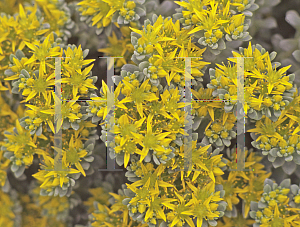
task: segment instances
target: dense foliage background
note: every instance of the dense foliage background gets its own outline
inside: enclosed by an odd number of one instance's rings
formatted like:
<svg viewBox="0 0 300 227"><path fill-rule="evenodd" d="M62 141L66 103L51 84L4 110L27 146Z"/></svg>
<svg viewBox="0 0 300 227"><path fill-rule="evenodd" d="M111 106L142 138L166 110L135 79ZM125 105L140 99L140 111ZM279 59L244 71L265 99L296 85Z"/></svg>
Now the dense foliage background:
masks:
<svg viewBox="0 0 300 227"><path fill-rule="evenodd" d="M0 226L193 226L213 226L299 226L300 190L300 158L296 155L300 149L298 126L300 120L298 91L300 83L300 2L296 0L249 0L185 1L191 4L189 11L200 18L194 10L198 4L206 5L209 12L211 2L218 2L221 12L225 11L226 3L249 5L250 11L242 9L236 14L249 16L250 24L240 18L235 20L230 39L225 38L227 24L218 30L223 34L209 34L208 29L200 29L188 48L189 36L183 31L199 26L190 19L183 19L182 12L183 5L171 1L141 0L131 1L113 0L85 1L58 0L14 1L0 0L0 95L0 188ZM235 165L236 138L230 132L235 121L234 111L223 111L224 103L213 105L204 110L203 105L194 103L193 130L198 136L193 148L202 161L194 157L195 167L205 169L198 177L195 173L182 176L171 171L172 166L182 167L182 140L178 136L179 130L160 139L159 135L168 132L167 126L159 132L152 131L165 149L169 149L168 154L154 155L150 145L144 144L150 124L151 103L156 92L163 97L160 101L165 109L174 100L178 110L183 108L176 103L183 102L182 96L171 89L177 87L182 92L183 73L169 85L166 74L154 72L167 69L163 67L151 70L156 54L167 57L176 47L161 44L167 40L160 40L163 54L146 39L144 48L138 39L155 33L149 28L150 33L142 33L143 25L158 28L154 21L169 24L158 29L160 37L186 37L177 46L192 54L196 49L201 64L192 67L194 97L227 99L222 92L211 93L223 86L221 79L232 82L229 73L222 73L231 68L227 62L233 51L245 56L256 49L255 62L256 74L250 66L246 69L252 76L282 69L279 86L270 104L264 99L263 105L272 107L272 122L248 117L245 136L247 150L246 165L256 171L241 173L227 171ZM135 150L130 152L126 164L126 152L117 158L116 168L121 171L98 171L106 168L107 149L104 142L107 129L99 124L104 122L105 110L109 119L110 113L105 102L95 105L88 102L68 106L64 117L63 132L66 166L72 166L74 173L59 176L65 182L55 182L55 177L49 179L38 170L53 167L54 154L51 127L54 111L53 98L48 92L54 87L54 59L43 61L42 56L68 56L71 60L62 60L62 74L72 78L62 81L63 97L67 99L107 98L105 86L108 82L106 77L107 63L103 56L125 56L115 61L116 91L118 82L125 84L119 88L124 100L148 78L150 87L141 93L147 95L148 101L142 100L146 119L135 132L143 131L143 138L137 137L139 141L138 150L149 147L151 155L144 155L142 165L138 162L142 155ZM130 199L135 198L142 184L146 186L148 177L153 191L166 200L157 202L150 215L150 200L135 206L129 204ZM123 115L125 107L118 103L116 114L117 119L128 114L131 118L122 117L121 130L132 119L136 122L143 119L137 106L131 105L133 98L123 102L130 110ZM280 127L281 136L287 135L279 147L285 150L280 157L275 150L270 156L266 144L279 149L273 140L278 137L268 130ZM220 145L210 132L227 121L229 127ZM170 120L167 124L181 122L179 128L183 128L183 113L178 112L179 118L173 111L168 110L174 121ZM197 202L189 204L190 210L180 214L179 207L196 197ZM213 197L213 201L201 200L196 195L207 193ZM165 17L173 16L173 25L154 15ZM32 82L32 78L47 78L47 83ZM291 93L280 95L280 87L284 85ZM279 68L268 66L268 62L282 63ZM268 125L266 131L247 131ZM201 167L203 160L212 160L216 163L206 163L207 168ZM105 11L103 18L96 20L99 11ZM29 89L30 83L35 83L36 93ZM223 185L213 187L211 174L215 176L215 184ZM177 185L175 192L170 189L170 184ZM165 121L157 116L155 123ZM269 203L270 198L275 198L276 204ZM293 88L283 82L293 82ZM180 28L176 30L176 24L180 20ZM261 142L253 143L261 135ZM148 186L145 193L152 193ZM210 213L205 215L206 210L208 205ZM147 75L143 71L146 67L149 71ZM141 64L146 60L152 64ZM206 202L206 208L199 206ZM260 61L265 61L260 69ZM231 95L230 89L223 87ZM280 114L288 114L281 119ZM212 37L219 38L215 43ZM273 123L285 118L278 124ZM221 120L226 114L227 120ZM288 147L294 147L291 153ZM293 161L288 159L293 154ZM292 154L283 156L284 152ZM276 116L278 110L282 111Z"/></svg>

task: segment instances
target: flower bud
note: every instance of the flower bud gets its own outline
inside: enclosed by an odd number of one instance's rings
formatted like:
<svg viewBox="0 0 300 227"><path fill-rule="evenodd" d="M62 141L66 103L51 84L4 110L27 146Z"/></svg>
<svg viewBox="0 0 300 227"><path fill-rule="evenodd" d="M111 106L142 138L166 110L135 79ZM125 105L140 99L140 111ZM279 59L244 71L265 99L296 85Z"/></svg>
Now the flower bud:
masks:
<svg viewBox="0 0 300 227"><path fill-rule="evenodd" d="M215 34L216 38L221 39L223 35L223 32L222 34L221 29L220 31L219 29L215 31Z"/></svg>
<svg viewBox="0 0 300 227"><path fill-rule="evenodd" d="M155 223L157 223L155 218L152 218L150 222L151 223L155 225L157 224Z"/></svg>
<svg viewBox="0 0 300 227"><path fill-rule="evenodd" d="M142 53L143 52L143 48L142 47L138 47L137 52Z"/></svg>
<svg viewBox="0 0 300 227"><path fill-rule="evenodd" d="M233 16L233 22L235 27L237 27L243 24L244 23L245 15L241 14L237 14L239 15Z"/></svg>
<svg viewBox="0 0 300 227"><path fill-rule="evenodd" d="M286 89L285 86L280 84L281 85L278 85L276 90L279 92L283 93L285 90Z"/></svg>
<svg viewBox="0 0 300 227"><path fill-rule="evenodd" d="M271 149L271 145L270 144L266 144L265 146L265 150L269 151Z"/></svg>
<svg viewBox="0 0 300 227"><path fill-rule="evenodd" d="M257 211L256 214L257 217L260 218L262 217L262 212L261 211Z"/></svg>
<svg viewBox="0 0 300 227"><path fill-rule="evenodd" d="M213 139L218 139L220 137L216 134L214 134L213 137Z"/></svg>
<svg viewBox="0 0 300 227"><path fill-rule="evenodd" d="M24 83L20 83L19 85L19 89L21 89L25 88L25 84Z"/></svg>
<svg viewBox="0 0 300 227"><path fill-rule="evenodd" d="M268 137L263 135L261 138L261 142L266 143L269 141Z"/></svg>
<svg viewBox="0 0 300 227"><path fill-rule="evenodd" d="M294 199L295 203L299 204L300 202L300 195L297 195L297 197L296 195Z"/></svg>
<svg viewBox="0 0 300 227"><path fill-rule="evenodd" d="M280 109L280 105L276 103L275 105L274 103L273 109L275 110L279 110Z"/></svg>
<svg viewBox="0 0 300 227"><path fill-rule="evenodd" d="M235 25L233 23L231 24L227 27L231 35L232 32L233 34L234 28L235 30Z"/></svg>
<svg viewBox="0 0 300 227"><path fill-rule="evenodd" d="M138 210L140 213L144 213L146 209L146 205L144 204L139 204L138 206Z"/></svg>
<svg viewBox="0 0 300 227"><path fill-rule="evenodd" d="M294 153L294 148L291 146L289 146L287 150L287 152L291 154Z"/></svg>
<svg viewBox="0 0 300 227"><path fill-rule="evenodd" d="M228 137L228 132L224 131L222 131L221 135L222 139L223 137L224 139Z"/></svg>
<svg viewBox="0 0 300 227"><path fill-rule="evenodd" d="M31 164L33 160L33 156L32 155L30 156L25 157L24 156L23 161L25 165L30 165Z"/></svg>
<svg viewBox="0 0 300 227"><path fill-rule="evenodd" d="M15 164L18 166L21 166L22 165L22 161L20 160L16 160Z"/></svg>
<svg viewBox="0 0 300 227"><path fill-rule="evenodd" d="M132 9L133 9L137 6L136 5L134 1L128 1L127 4L127 8Z"/></svg>
<svg viewBox="0 0 300 227"><path fill-rule="evenodd" d="M271 198L275 198L276 196L276 192L275 191L271 191L269 194L269 195Z"/></svg>
<svg viewBox="0 0 300 227"><path fill-rule="evenodd" d="M281 101L280 104L281 106L285 106L287 104L285 102Z"/></svg>
<svg viewBox="0 0 300 227"><path fill-rule="evenodd" d="M28 118L26 120L25 118L25 122L28 124L31 124L32 123L32 119Z"/></svg>
<svg viewBox="0 0 300 227"><path fill-rule="evenodd" d="M137 208L136 207L132 207L131 211L132 213L136 213L137 212Z"/></svg>
<svg viewBox="0 0 300 227"><path fill-rule="evenodd" d="M296 135L292 135L289 139L289 144L291 145L295 144L293 145L296 145L298 141L298 136Z"/></svg>
<svg viewBox="0 0 300 227"><path fill-rule="evenodd" d="M136 87L138 87L140 83L139 82L139 81L135 79L135 80L132 81L132 85ZM152 76L153 76L153 75L152 74Z"/></svg>
<svg viewBox="0 0 300 227"><path fill-rule="evenodd" d="M89 131L87 129L83 129L80 134L84 137L88 137L89 135Z"/></svg>
<svg viewBox="0 0 300 227"><path fill-rule="evenodd" d="M285 154L286 152L286 150L285 149L281 149L280 152L281 154Z"/></svg>
<svg viewBox="0 0 300 227"><path fill-rule="evenodd" d="M287 142L285 140L281 140L279 143L279 145L282 149L283 148L287 146Z"/></svg>
<svg viewBox="0 0 300 227"><path fill-rule="evenodd" d="M131 17L135 15L135 11L131 10L130 9L129 14Z"/></svg>
<svg viewBox="0 0 300 227"><path fill-rule="evenodd" d="M277 200L282 203L283 203L287 200L287 196L283 195L279 194L281 195L278 195Z"/></svg>
<svg viewBox="0 0 300 227"><path fill-rule="evenodd" d="M210 31L208 31L204 33L205 38L210 38L212 36L212 32Z"/></svg>
<svg viewBox="0 0 300 227"><path fill-rule="evenodd" d="M212 130L216 132L220 132L222 130L222 126L220 124L216 123L214 124L213 124L211 128L212 128Z"/></svg>
<svg viewBox="0 0 300 227"><path fill-rule="evenodd" d="M285 195L287 195L290 191L290 189L289 188L286 188L282 189L281 193Z"/></svg>
<svg viewBox="0 0 300 227"><path fill-rule="evenodd" d="M28 86L32 86L34 83L34 79L30 78L28 79L27 79L26 83Z"/></svg>
<svg viewBox="0 0 300 227"><path fill-rule="evenodd" d="M279 140L275 138L271 138L270 143L272 146L273 147L277 146L278 141Z"/></svg>
<svg viewBox="0 0 300 227"><path fill-rule="evenodd" d="M244 11L245 7L244 5L239 5L237 8L238 11L240 12Z"/></svg>
<svg viewBox="0 0 300 227"><path fill-rule="evenodd" d="M265 98L263 102L265 106L266 105L268 107L269 107L273 104L270 98Z"/></svg>
<svg viewBox="0 0 300 227"><path fill-rule="evenodd" d="M276 95L273 97L275 102L280 102L282 100L282 96L280 95Z"/></svg>
<svg viewBox="0 0 300 227"><path fill-rule="evenodd" d="M158 69L154 66L150 66L152 67L149 67L150 72L155 73L157 70Z"/></svg>
<svg viewBox="0 0 300 227"><path fill-rule="evenodd" d="M274 200L272 200L269 202L269 206L274 207L276 205L276 201Z"/></svg>
<svg viewBox="0 0 300 227"><path fill-rule="evenodd" d="M218 84L218 81L216 79L212 79L214 80L211 80L211 84L215 86L219 85Z"/></svg>
<svg viewBox="0 0 300 227"><path fill-rule="evenodd" d="M152 86L151 88L152 92L157 92L158 90L159 89L155 86Z"/></svg>
<svg viewBox="0 0 300 227"><path fill-rule="evenodd" d="M120 15L124 17L125 15L126 17L127 11L127 10L123 8L121 9L120 10Z"/></svg>
<svg viewBox="0 0 300 227"><path fill-rule="evenodd" d="M173 79L175 81L173 82L179 83L181 79L180 75L178 74L176 74Z"/></svg>
<svg viewBox="0 0 300 227"><path fill-rule="evenodd" d="M265 216L266 215L268 217L270 217L271 216L273 212L268 208L264 208L263 212Z"/></svg>
<svg viewBox="0 0 300 227"><path fill-rule="evenodd" d="M185 19L185 24L189 25L191 22L190 18L189 20L188 18L186 21Z"/></svg>
<svg viewBox="0 0 300 227"><path fill-rule="evenodd" d="M79 90L81 94L87 94L88 92L88 88L86 87L80 87Z"/></svg>
<svg viewBox="0 0 300 227"><path fill-rule="evenodd" d="M33 123L35 126L39 126L42 122L43 121L39 118L36 118L33 122Z"/></svg>

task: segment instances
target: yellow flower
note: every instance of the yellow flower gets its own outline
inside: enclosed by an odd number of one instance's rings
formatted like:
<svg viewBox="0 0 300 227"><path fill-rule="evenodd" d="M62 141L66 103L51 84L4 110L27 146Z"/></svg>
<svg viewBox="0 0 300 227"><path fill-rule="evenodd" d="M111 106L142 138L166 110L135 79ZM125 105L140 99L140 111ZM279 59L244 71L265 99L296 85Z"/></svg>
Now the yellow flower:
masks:
<svg viewBox="0 0 300 227"><path fill-rule="evenodd" d="M28 42L25 42L25 44L32 50L33 56L24 64L26 65L36 61L39 60L40 64L39 70L43 72L41 73L46 73L46 57L53 57L61 55L60 49L62 49L58 46L54 47L51 47L51 45L54 41L53 33L49 34L47 37L43 42L43 43L38 46L38 47Z"/></svg>
<svg viewBox="0 0 300 227"><path fill-rule="evenodd" d="M146 157L149 151L149 149L152 149L158 151L164 152L166 150L160 144L161 141L166 140L166 138L164 138L170 134L170 132L158 133L152 132L152 118L154 117L149 115L147 121L147 130L144 136L141 137L137 139L137 142L144 148L140 151L135 152L141 155L140 160L141 161Z"/></svg>
<svg viewBox="0 0 300 227"><path fill-rule="evenodd" d="M73 169L68 169L66 172L65 170L59 171L54 170L54 159L53 159L46 154L44 154L45 165L42 166L43 169L32 175L32 176L38 180L38 181L43 182L39 188L44 189L51 192L52 190L58 186L62 187L64 183L66 183L70 182L70 176L69 178L68 174L76 173L79 173L80 171ZM63 169L66 169L67 165L66 167L64 164Z"/></svg>
<svg viewBox="0 0 300 227"><path fill-rule="evenodd" d="M82 12L82 16L92 16L92 26L97 25L97 28L107 27L111 22L113 14L117 10L113 8L112 9L110 4L109 4L105 1L100 1L96 2L91 0L86 0L78 3L78 6L80 6L78 10Z"/></svg>
<svg viewBox="0 0 300 227"><path fill-rule="evenodd" d="M68 100L76 97L78 93L78 89L81 93L86 94L86 91L88 88L93 89L98 89L94 86L93 79L89 78L90 72L94 65L93 64L87 67L85 66L95 61L95 59L88 59L84 60L83 52L80 44L78 47L71 47L69 46L65 52L66 57L62 62L62 72L66 77L61 79L63 95L64 99ZM71 88L72 94L66 92L64 95L64 91L69 91ZM83 66L85 68L82 70Z"/></svg>
<svg viewBox="0 0 300 227"><path fill-rule="evenodd" d="M80 163L81 159L85 157L87 155L87 151L85 149L81 149L83 148L82 142L80 138L75 138L75 142L74 139L74 137L73 134L69 143L69 146L67 150L63 150L63 153L62 160L65 164L65 166L68 166L75 165L78 170L85 176L87 176L86 175Z"/></svg>
<svg viewBox="0 0 300 227"><path fill-rule="evenodd" d="M140 115L143 119L144 115L143 110L143 103L146 101L153 101L158 100L158 97L154 94L149 92L145 92L146 87L149 81L149 79L147 80L145 80L139 88L136 88L131 84L124 80L122 81L127 89L129 89L130 93L127 97L122 100L123 104L125 102L134 102L137 107L137 110Z"/></svg>
<svg viewBox="0 0 300 227"><path fill-rule="evenodd" d="M256 126L256 128L248 130L248 132L256 132L269 137L273 137L272 136L280 140L284 141L283 137L279 134L276 131L277 126L278 126L284 121L287 119L286 117L279 120L274 123L270 121L272 120L266 117L261 120L257 121ZM271 140L271 145L272 143L272 138ZM264 124L263 122L264 119Z"/></svg>

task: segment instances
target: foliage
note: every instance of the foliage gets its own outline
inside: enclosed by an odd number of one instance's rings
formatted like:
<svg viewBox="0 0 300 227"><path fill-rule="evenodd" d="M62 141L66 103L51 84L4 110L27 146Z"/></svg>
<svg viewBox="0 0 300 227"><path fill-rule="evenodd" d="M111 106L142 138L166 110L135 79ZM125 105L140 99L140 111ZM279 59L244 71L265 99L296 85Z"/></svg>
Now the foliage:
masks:
<svg viewBox="0 0 300 227"><path fill-rule="evenodd" d="M183 0L170 3L154 0L86 0L68 3L63 0L14 1L0 2L0 122L0 226L73 226L77 227L100 226L117 227L242 226L299 226L300 200L299 178L300 160L300 113L298 88L299 78L299 12L285 8L286 20L295 30L294 38L283 38L282 34L273 34L272 28L276 28L280 16L269 13L280 6L280 1L254 0ZM104 61L96 62L97 51L117 60L108 64L107 68L117 74L105 81L102 66ZM243 134L247 142L244 152L233 144ZM237 171L239 152L245 155L244 171ZM115 174L104 172L111 169L109 158L115 160L118 166ZM165 6L173 11L159 15ZM243 128L241 122L240 115L245 116ZM238 87L242 80L245 88ZM266 34L261 34L262 29L266 29ZM110 80L115 84L112 90Z"/></svg>

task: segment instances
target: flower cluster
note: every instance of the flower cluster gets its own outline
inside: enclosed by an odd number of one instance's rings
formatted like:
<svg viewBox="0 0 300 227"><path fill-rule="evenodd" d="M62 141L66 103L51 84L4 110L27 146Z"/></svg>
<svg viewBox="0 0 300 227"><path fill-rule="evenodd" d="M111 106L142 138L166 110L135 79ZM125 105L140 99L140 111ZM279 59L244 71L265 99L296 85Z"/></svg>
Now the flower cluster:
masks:
<svg viewBox="0 0 300 227"><path fill-rule="evenodd" d="M108 32L108 36L111 31L112 27L112 23L115 23L118 27L118 24L129 24L130 22L134 22L139 20L141 16L145 16L146 14L144 3L147 1L143 0L134 0L136 1L128 0L119 0L115 1L111 0L85 0L78 3L78 11L81 12L81 20L86 22L90 26L96 26L97 28L96 33L98 34L102 33L102 32L105 27ZM150 0L146 0L149 2Z"/></svg>
<svg viewBox="0 0 300 227"><path fill-rule="evenodd" d="M145 158L149 159L152 155L156 163L165 163L174 157L176 143L182 146L183 136L187 134L183 130L186 120L190 120L185 115L183 108L186 104L182 102L184 99L182 89L185 85L184 78L184 63L183 59L176 58L176 56L183 57L187 54L198 56L205 50L201 50L191 43L191 40L186 40L187 35L186 31L180 29L180 23L174 24L171 19L153 15L153 25L147 19L143 31L131 28L135 32L131 40L134 46L135 52L132 59L140 65L138 67L133 65L128 64L123 66L120 76L114 76L117 87L114 93L114 98L109 96L109 94L113 95L103 82L102 93L101 97L91 97L99 102L90 102L90 107L88 111L95 121L105 119L106 124L101 126L105 133L111 137L115 135L114 144L107 144L110 149L115 146L117 164L127 166L131 154L139 154L141 162ZM192 75L199 78L195 80L191 77L193 84L197 84L197 81L201 81L201 75L204 75L200 71L208 63L192 60ZM115 117L116 121L115 126L107 123L111 117L109 113L112 110L110 106L104 106L110 100L115 100ZM120 92L125 96L122 100L117 100ZM163 89L165 82L171 87ZM181 50L177 54L178 48L182 44ZM101 138L106 143L106 137ZM163 56L169 55L166 60ZM136 106L137 112L132 108ZM172 67L175 63L178 67ZM169 144L173 141L175 145ZM185 50L185 45L187 48L187 53Z"/></svg>
<svg viewBox="0 0 300 227"><path fill-rule="evenodd" d="M184 145L180 146L176 153L175 157L164 164L153 165L152 163L142 164L137 158L133 158L126 174L129 180L135 182L131 184L127 184L128 189L124 189L125 195L133 198L124 199L123 203L127 204L129 210L129 214L133 219L151 226L164 223L170 226L182 226L185 222L191 226L195 226L194 220L199 227L204 223L215 226L217 219L223 216L226 207L226 203L222 202L224 194L221 185L215 185L215 177L223 174L222 168L226 165L218 154L216 149L213 153L210 147L203 144L198 144L194 140L191 149L191 164L190 168L195 171L182 171L185 166L184 149ZM183 185L176 187L180 181Z"/></svg>
<svg viewBox="0 0 300 227"><path fill-rule="evenodd" d="M13 80L13 84L12 92L18 94L20 91L25 99L21 102L27 102L26 107L25 116L18 121L14 130L14 134L9 132L5 133L6 138L2 148L5 152L4 156L12 162L11 168L17 178L23 174L25 167L32 164L35 153L39 156L45 164L39 172L34 175L41 183L41 193L44 195L58 195L63 196L71 193L71 188L75 183L74 179L78 178L80 173L86 176L85 170L88 170L93 159L91 155L95 142L99 137L95 135L94 125L84 120L88 118L85 108L85 103L77 101L80 98L85 98L94 93L95 88L96 77L92 77L91 70L94 65L86 66L94 61L94 59L84 60L88 53L88 50L82 50L81 46L70 45L65 48L60 44L61 40L55 33L52 33L40 42L31 43L25 42L26 46L31 50L32 54L24 53L18 49L15 55L11 55L10 59L12 63L9 70L5 72L8 77L6 80ZM56 114L55 110L58 98L53 91L57 81L55 79L57 59L55 61L50 57L64 57L61 61L62 78L59 82L61 83L61 119L61 123L53 121ZM51 146L54 140L53 133L58 130L62 128L63 143L61 148ZM61 168L58 168L58 163L54 162L55 151L62 154ZM67 169L70 167L74 168L69 171ZM87 140L84 145L82 140Z"/></svg>
<svg viewBox="0 0 300 227"><path fill-rule="evenodd" d="M117 226L124 226L134 227L132 226L141 227L146 227L148 224L142 224L135 221L129 216L127 206L121 202L128 197L124 195L124 190L126 190L126 185L122 185L123 188L118 190L118 194L113 193L105 194L109 199L104 200L103 198L96 200L94 196L89 199L93 199L93 202L95 209L91 216L92 223L91 226L106 226L110 227ZM103 187L92 189L99 194L99 191L103 191ZM110 209L109 207L110 204Z"/></svg>
<svg viewBox="0 0 300 227"><path fill-rule="evenodd" d="M81 47L69 46L65 51L57 44L60 40L56 38L55 33L51 33L44 41L38 44L34 45L26 42L26 44L32 51L33 55L28 59L21 50L18 51L18 56L12 55L11 60L13 64L9 72L5 73L10 76L4 80L14 80L13 85L12 92L17 93L22 92L22 95L26 97L25 101L30 103L25 105L31 109L26 111L27 118L23 118L24 123L24 127L29 129L33 133L38 132L38 134L42 133L41 123L46 123L54 133L54 127L52 121L52 117L55 113L54 105L55 96L53 92L55 83L55 79L54 60L50 57L65 57L62 61L62 73L67 76L61 79L62 100L71 100L68 102L63 102L61 108L63 123L65 128L72 123L73 128L78 129L80 120L85 119L84 112L80 111L81 105L77 104L76 102L80 96L85 97L93 92L97 88L93 85L96 81L96 77L91 77L91 68L94 66L84 67L95 60L82 60L88 55L88 50L82 51Z"/></svg>
<svg viewBox="0 0 300 227"><path fill-rule="evenodd" d="M238 40L243 40L243 41L251 39L247 31L250 24L250 19L244 19L252 15L251 11L257 10L258 6L254 2L254 0L250 1L230 1L210 0L206 1L188 0L190 1L184 0L181 1L174 2L181 6L181 8L177 9L177 13L173 16L179 20L185 29L191 29L188 34L194 34L198 39L198 43L205 46L209 46L212 53L219 54L221 50L226 48L224 37L227 41Z"/></svg>
<svg viewBox="0 0 300 227"><path fill-rule="evenodd" d="M234 126L235 126L236 118L233 113L226 113L223 111L218 111L218 108L216 112L217 113L211 112L213 114L211 115L212 119L208 125L207 126L205 132L205 136L203 140L207 142L207 139L211 145L212 144L213 144L219 147L225 146L229 147L231 144L231 139L236 137L236 130Z"/></svg>
<svg viewBox="0 0 300 227"><path fill-rule="evenodd" d="M268 179L265 180L264 192L259 202L251 202L251 208L250 215L257 223L253 225L264 227L265 226L296 226L299 222L299 214L300 210L296 208L292 207L288 204L290 198L287 196L290 191L290 179L283 180L280 185L279 185Z"/></svg>
<svg viewBox="0 0 300 227"><path fill-rule="evenodd" d="M8 69L9 65L10 55L14 53L18 49L22 50L25 46L25 42L33 42L36 40L40 40L43 36L43 35L49 31L49 25L43 22L42 18L38 18L36 14L37 10L37 6L32 8L30 13L24 10L23 6L20 3L19 8L18 17L13 17L4 13L1 13L0 20L0 30L2 37L0 43L0 60L1 64L0 69L0 91L7 90L9 89L3 86L4 78L4 71ZM9 86L7 82L5 84Z"/></svg>
<svg viewBox="0 0 300 227"><path fill-rule="evenodd" d="M263 155L268 155L268 159L273 165L276 168L283 165L285 161L288 162L294 161L297 164L299 164L299 158L300 151L299 136L295 130L296 126L294 125L294 121L286 117L279 120L273 123L270 119L266 117L256 123L256 128L248 130L250 132L255 132L259 134L259 137L253 133L251 136L256 141L252 141L252 145L258 149L261 149Z"/></svg>
<svg viewBox="0 0 300 227"><path fill-rule="evenodd" d="M225 191L224 201L228 203L225 213L227 217L234 216L237 211L236 206L239 202L241 198L242 202L243 210L243 217L247 219L250 208L251 201L255 202L259 201L262 193L265 179L271 176L271 173L264 170L263 171L264 165L259 163L263 158L251 149L245 151L245 166L247 167L247 171L231 171L237 169L237 157L236 148L231 149L227 148L226 152L231 161L226 162L230 171L227 179L225 178L217 177L216 181L221 184L222 184Z"/></svg>
<svg viewBox="0 0 300 227"><path fill-rule="evenodd" d="M94 145L93 140L88 140L83 146L81 139L77 138L73 139L73 133L69 143L69 144L64 143L62 149L62 159L61 166L57 163L55 163L53 158L50 157L47 153L43 153L44 160L44 164L39 172L33 175L38 181L42 182L41 189L41 195L57 196L57 195L61 196L70 195L71 189L75 184L75 180L80 177L80 173L86 176L86 174L84 170L88 170L90 166L89 162L92 162L94 159L91 155Z"/></svg>
<svg viewBox="0 0 300 227"><path fill-rule="evenodd" d="M173 23L171 18L164 18L160 16L153 15L152 22L149 19L144 22L143 30L139 30L131 28L135 33L132 34L131 42L135 50L132 58L135 63L139 65L139 68L146 77L150 79L152 85L158 87L165 80L170 87L182 89L185 85L185 61L184 57L188 56L191 57L191 74L192 84L196 85L198 81L202 81L203 71L208 63L201 60L201 56L205 49L201 49L191 42L187 30L181 29L179 21Z"/></svg>
<svg viewBox="0 0 300 227"><path fill-rule="evenodd" d="M5 151L4 156L5 157L10 160L12 164L11 167L12 172L14 173L16 177L20 177L24 171L26 166L30 166L33 161L33 156L36 152L41 154L42 150L37 149L35 150L31 148L37 148L36 143L37 135L31 136L29 131L23 129L20 124L18 120L16 122L16 126L14 129L13 133L7 132L5 133L6 139L4 139L4 143L5 142L1 148L2 151Z"/></svg>
<svg viewBox="0 0 300 227"><path fill-rule="evenodd" d="M184 0L172 2L164 1L155 13L159 0L85 0L67 5L64 0L38 0L16 7L16 0L7 3L6 13L0 13L0 70L0 204L2 208L0 216L0 226L89 226L128 227L235 226L300 226L300 190L298 185L290 185L290 179L283 180L280 186L265 178L274 177L277 181L280 174L271 175L264 167L280 167L286 174L299 176L300 162L300 117L299 94L294 82L297 74L287 74L292 66L280 67L280 63L274 61L277 52L268 52L260 45L250 45L233 52L233 58L228 58L228 63L211 62L216 65L206 73L206 67L230 42L231 48L251 39L248 31L252 14L258 7L253 0ZM78 45L67 44L74 26L71 17L89 32L96 32L95 41L102 40L103 44L99 51L112 57L119 57L115 64L112 60L108 65L108 70L116 66L115 75L102 82L100 95L96 95L97 76L91 75L95 59L86 59L90 51ZM239 148L232 146L232 140L243 132L234 130L248 127L254 149L244 150L246 171L236 171ZM106 158L115 159L117 164L127 169L125 175L101 174L105 145L107 149ZM20 207L11 195L18 184L27 195L19 194ZM245 127L237 127L241 122L242 110L236 110L241 101L245 111ZM102 129L100 138L104 143L96 145L98 129ZM80 30L78 43L89 34ZM241 82L244 86L244 99L240 100ZM210 81L205 88L203 82L210 75ZM88 193L93 195L83 203ZM125 179L116 181L115 175ZM122 185L122 189L117 190L116 185ZM78 20L85 21L92 29ZM298 52L293 50L295 59Z"/></svg>
<svg viewBox="0 0 300 227"><path fill-rule="evenodd" d="M278 70L276 69L281 64L277 62L270 62L276 57L276 52L269 53L258 44L251 46L250 42L247 48L240 48L240 53L233 52L233 58L228 59L230 62L226 65L221 65L217 64L218 68L209 71L211 80L207 88L209 88L217 90L212 94L222 100L226 100L224 108L225 112L231 112L236 113L236 105L238 97L237 90L238 83L237 80L237 58L241 57L245 57L244 64L244 76L245 80L244 85L244 91L245 113L248 117L257 121L261 119L263 115L275 121L277 120L281 113L289 103L293 100L292 96L295 91L293 84L295 74L285 75L290 66L284 67Z"/></svg>
<svg viewBox="0 0 300 227"><path fill-rule="evenodd" d="M33 5L27 4L25 2L25 9L29 11L34 11L32 10L36 7L35 5L37 5L37 13L38 17L42 17L44 18L44 22L50 25L50 31L45 34L47 35L51 33L49 32L54 32L66 42L71 36L71 32L70 32L74 27L75 23L71 19L71 13L69 8L65 0L35 0Z"/></svg>

